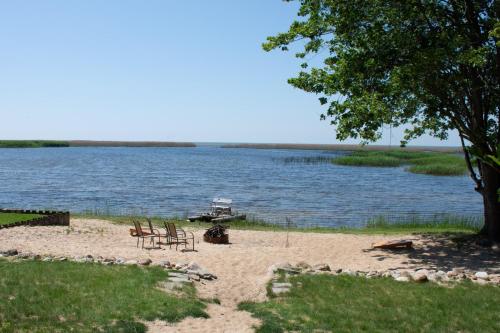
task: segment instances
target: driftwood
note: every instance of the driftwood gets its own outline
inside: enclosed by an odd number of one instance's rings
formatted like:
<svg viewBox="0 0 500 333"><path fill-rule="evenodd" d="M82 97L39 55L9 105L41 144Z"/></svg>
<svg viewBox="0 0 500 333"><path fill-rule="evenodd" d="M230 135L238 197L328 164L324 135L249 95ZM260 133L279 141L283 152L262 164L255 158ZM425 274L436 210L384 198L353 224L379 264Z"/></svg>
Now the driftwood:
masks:
<svg viewBox="0 0 500 333"><path fill-rule="evenodd" d="M383 241L372 244L373 249L374 248L389 249L391 249L412 248L413 242L409 240L394 240L390 241Z"/></svg>

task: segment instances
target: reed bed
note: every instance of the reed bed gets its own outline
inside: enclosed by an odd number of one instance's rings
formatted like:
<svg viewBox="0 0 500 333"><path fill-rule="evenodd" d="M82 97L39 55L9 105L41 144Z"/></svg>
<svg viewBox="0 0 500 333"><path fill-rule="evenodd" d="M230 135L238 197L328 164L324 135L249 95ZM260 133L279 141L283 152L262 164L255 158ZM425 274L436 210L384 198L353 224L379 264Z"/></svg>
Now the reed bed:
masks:
<svg viewBox="0 0 500 333"><path fill-rule="evenodd" d="M453 154L433 152L414 152L394 150L395 151L356 151L349 155L337 157L331 160L334 164L350 166L392 167L407 166L406 170L413 173L443 176L450 176L465 175L468 171L464 160L459 154Z"/></svg>

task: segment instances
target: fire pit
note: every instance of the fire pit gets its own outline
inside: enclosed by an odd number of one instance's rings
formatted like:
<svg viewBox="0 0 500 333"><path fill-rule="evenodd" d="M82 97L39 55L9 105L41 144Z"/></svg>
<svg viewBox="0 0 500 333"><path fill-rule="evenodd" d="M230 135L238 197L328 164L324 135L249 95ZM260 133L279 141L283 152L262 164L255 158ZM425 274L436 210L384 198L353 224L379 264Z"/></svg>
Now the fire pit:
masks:
<svg viewBox="0 0 500 333"><path fill-rule="evenodd" d="M205 232L203 237L205 242L217 244L228 244L229 242L228 234L226 232L226 227L218 224L210 228Z"/></svg>

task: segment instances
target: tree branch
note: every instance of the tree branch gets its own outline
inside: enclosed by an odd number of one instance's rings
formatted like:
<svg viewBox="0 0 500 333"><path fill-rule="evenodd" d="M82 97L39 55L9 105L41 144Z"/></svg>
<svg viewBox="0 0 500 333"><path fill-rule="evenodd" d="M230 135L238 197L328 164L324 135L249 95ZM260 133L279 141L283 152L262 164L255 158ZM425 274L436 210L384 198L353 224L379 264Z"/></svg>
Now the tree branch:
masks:
<svg viewBox="0 0 500 333"><path fill-rule="evenodd" d="M459 132L460 140L461 138L461 143L464 153L467 166L470 176L476 184L476 186L475 190L480 193L482 193L484 187L482 181L478 178L476 173L472 165L469 152L466 146L465 145L464 139L462 133Z"/></svg>

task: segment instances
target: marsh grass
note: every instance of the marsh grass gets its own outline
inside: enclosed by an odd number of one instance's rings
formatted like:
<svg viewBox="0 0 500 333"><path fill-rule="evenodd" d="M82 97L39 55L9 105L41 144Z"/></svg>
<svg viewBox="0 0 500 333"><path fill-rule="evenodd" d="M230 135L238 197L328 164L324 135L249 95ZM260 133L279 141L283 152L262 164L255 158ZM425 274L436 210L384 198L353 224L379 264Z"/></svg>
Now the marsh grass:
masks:
<svg viewBox="0 0 500 333"><path fill-rule="evenodd" d="M256 317L262 320L262 325L256 331L260 333L299 332L500 332L500 288L492 286L480 286L470 283L462 283L452 288L442 287L436 284L401 283L387 278L368 279L361 277L318 275L303 275L291 278L293 286L289 293L262 303L241 303L238 309L250 312Z"/></svg>
<svg viewBox="0 0 500 333"><path fill-rule="evenodd" d="M455 232L466 233L479 232L483 223L483 219L476 217L462 217L449 215L436 218L423 218L416 216L401 220L392 221L382 217L376 217L366 222L364 229L370 232L381 232L385 230L392 232L430 233L441 232Z"/></svg>
<svg viewBox="0 0 500 333"><path fill-rule="evenodd" d="M416 152L392 150L393 151L355 151L349 155L337 157L332 159L332 163L340 165L355 166L392 167L396 167L404 165L408 165L407 170L410 172L424 174L444 176L466 175L467 169L464 159L460 155L435 152Z"/></svg>
<svg viewBox="0 0 500 333"><path fill-rule="evenodd" d="M105 266L97 264L86 264L70 262L49 262L31 261L11 262L0 259L0 332L126 332L144 332L146 328L142 321L164 320L170 322L176 322L188 316L199 317L208 317L204 310L205 304L196 298L194 287L184 287L181 291L181 296L169 294L158 289L157 284L167 278L168 273L159 267L142 268L135 266Z"/></svg>
<svg viewBox="0 0 500 333"><path fill-rule="evenodd" d="M375 217L369 220L360 227L333 227L311 226L301 227L295 224L277 223L271 223L261 220L256 219L242 220L237 220L225 223L232 230L275 231L326 233L365 234L388 234L429 233L475 233L479 231L483 223L482 219L478 217L465 217L450 215L448 216L436 216L426 217L412 216L396 218L389 218L382 216ZM103 219L118 224L123 224L132 226L132 219L138 219L145 228L146 226L146 217L142 216L91 215L87 214L73 214L72 216L76 218ZM204 222L189 222L184 219L176 218L150 217L153 223L156 227L163 228L165 221L172 222L183 228L204 229L209 228L213 224Z"/></svg>
<svg viewBox="0 0 500 333"><path fill-rule="evenodd" d="M35 214L29 214L9 213L4 213L0 212L0 225L13 223L16 222L20 222L29 220L40 217L43 215Z"/></svg>
<svg viewBox="0 0 500 333"><path fill-rule="evenodd" d="M0 148L31 148L54 147L69 147L69 142L65 141L60 141L40 140L0 140Z"/></svg>
<svg viewBox="0 0 500 333"><path fill-rule="evenodd" d="M330 163L332 159L331 157L327 156L311 156L309 157L287 157L280 159L278 159L282 161L286 164L319 164Z"/></svg>

